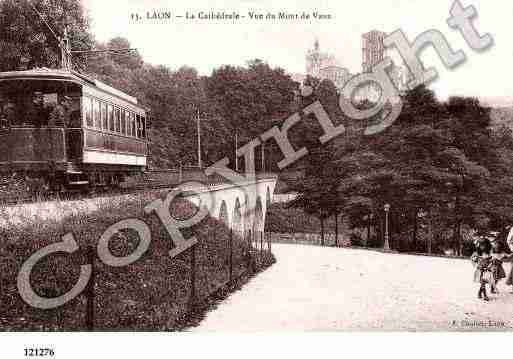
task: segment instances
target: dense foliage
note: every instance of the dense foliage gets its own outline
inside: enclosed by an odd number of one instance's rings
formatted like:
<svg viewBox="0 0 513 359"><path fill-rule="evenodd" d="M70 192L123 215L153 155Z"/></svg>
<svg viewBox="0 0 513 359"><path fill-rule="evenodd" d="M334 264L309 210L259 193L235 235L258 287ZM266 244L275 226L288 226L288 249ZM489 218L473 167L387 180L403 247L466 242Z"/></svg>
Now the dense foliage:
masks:
<svg viewBox="0 0 513 359"><path fill-rule="evenodd" d="M95 285L94 290L94 325L96 330L177 330L190 309L192 264L190 249L173 258L167 253L174 247L169 235L157 217L144 213L144 207L159 195L153 193L141 196L110 201L91 213L72 213L61 221L45 220L29 217L23 219L24 226L17 223L3 223L0 229L1 244L0 249L1 290L0 297L0 329L5 330L40 330L51 331L74 330L88 330L86 318L87 298L90 294L87 290L65 305L51 310L42 310L33 308L24 302L18 293L17 276L24 262L32 255L44 247L61 241L64 233L72 233L80 248L71 255L55 254L48 256L35 266L31 275L31 283L36 293L44 297L57 297L69 291L77 282L81 265L91 263L88 256L88 247L94 248ZM229 280L230 232L223 222L207 217L194 227L181 229L187 239L193 232L197 239L195 272L196 284L196 304L203 302L208 296L226 285ZM98 259L96 247L101 236L108 227L128 217L144 220L151 230L151 242L148 249L139 260L125 267L110 267ZM248 278L248 243L235 234L232 241L233 254L233 284L237 283L236 279L244 275L238 283L242 285ZM109 240L109 248L114 256L121 257L132 254L141 241L134 230L121 230ZM176 200L169 209L175 218L187 218L197 211L189 201ZM254 270L261 270L273 263L274 257L267 251L254 262Z"/></svg>
<svg viewBox="0 0 513 359"><path fill-rule="evenodd" d="M201 116L202 157L206 166L230 155L234 164L235 135L237 131L240 146L249 141L287 113L293 101L296 85L282 69L274 68L259 60L248 61L246 67L222 66L214 71L210 76L200 76L194 68L186 66L173 70L165 66L156 66L145 63L137 50L129 55L105 53L73 56L74 69L91 75L138 98L141 103L151 111L151 165L160 168L177 168L181 163L185 166L197 165L197 116ZM6 0L0 6L0 71L21 70L39 67L59 67L59 44L43 21L26 1ZM117 37L104 44L96 42L89 31L89 23L79 0L56 1L50 0L31 1L37 10L59 38L63 36L64 26L67 22L73 50L98 49L124 49L132 47L127 39Z"/></svg>
<svg viewBox="0 0 513 359"><path fill-rule="evenodd" d="M79 0L33 0L29 1L15 0L2 0L0 4L0 71L24 70L39 67L50 67L54 68L59 66L60 56L59 42L56 37L63 38L65 25L67 24L71 47L75 50L81 50L90 49L93 45L93 37L89 31L89 21ZM83 67L85 58L79 56L74 59L76 66ZM39 18L38 12L43 18Z"/></svg>
<svg viewBox="0 0 513 359"><path fill-rule="evenodd" d="M197 164L196 117L200 115L203 140L202 155L206 166L226 156L234 163L235 133L241 146L298 110L303 120L291 129L289 136L295 148L307 147L310 154L295 165L294 170L303 169L305 176L287 187L300 193L294 205L319 218L322 227L327 218L340 215L355 228L362 229L377 244L384 236L384 204L390 204L390 226L393 248L408 250L441 251L450 247L461 254L465 235L474 231L496 230L504 234L513 222L513 141L510 130L497 124L497 118L506 123L511 116L509 112L487 109L475 98L454 97L440 103L433 92L421 86L403 95L404 108L398 120L384 132L373 136L363 136L364 122L350 123L339 110L337 91L331 82L308 77L306 81L315 88L313 96L298 97L297 84L281 69L272 67L260 60L249 61L245 66L221 66L208 76L200 76L194 68L185 66L175 70L167 67L150 65L137 52L129 56L107 54L74 58L76 69L86 72L139 98L151 111L151 163L153 167L170 168ZM0 70L14 70L41 66L56 67L58 62L58 47L47 27L25 1L5 0L0 5ZM127 39L117 38L104 44L96 43L89 31L88 20L78 0L37 0L31 2L61 37L64 23L68 23L73 48L127 48L131 45ZM316 119L299 111L316 100L320 101L334 123L346 125L347 132L325 145L318 141L321 130ZM266 144L266 170L277 170L276 164L283 156L273 140ZM257 169L261 168L261 156L256 154Z"/></svg>
<svg viewBox="0 0 513 359"><path fill-rule="evenodd" d="M371 235L383 240L385 204L390 204L390 231L393 248L399 250L441 252L450 249L459 254L463 253L465 236L474 231L500 231L503 236L513 223L513 168L511 158L511 131L504 127L490 129L490 109L483 106L475 98L453 97L442 103L437 100L433 92L422 86L406 93L403 97L404 108L396 122L385 131L373 136L363 136L360 129L349 130L342 142L316 148L305 163L305 177L296 183L295 188L300 194L294 205L315 212L320 219L340 214L348 219L354 228L368 228L368 240L376 242Z"/></svg>

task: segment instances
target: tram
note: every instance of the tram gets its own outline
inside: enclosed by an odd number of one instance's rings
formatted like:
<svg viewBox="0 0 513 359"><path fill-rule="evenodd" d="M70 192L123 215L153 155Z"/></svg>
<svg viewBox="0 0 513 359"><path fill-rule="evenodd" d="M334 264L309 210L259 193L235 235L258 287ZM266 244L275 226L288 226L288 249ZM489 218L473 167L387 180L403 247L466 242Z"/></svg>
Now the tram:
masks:
<svg viewBox="0 0 513 359"><path fill-rule="evenodd" d="M37 181L45 188L55 191L61 191L100 186L117 186L128 176L143 172L146 168L148 149L147 126L147 112L144 107L140 106L137 99L88 76L71 70L42 68L33 70L6 72L0 72L0 175L15 174Z"/></svg>

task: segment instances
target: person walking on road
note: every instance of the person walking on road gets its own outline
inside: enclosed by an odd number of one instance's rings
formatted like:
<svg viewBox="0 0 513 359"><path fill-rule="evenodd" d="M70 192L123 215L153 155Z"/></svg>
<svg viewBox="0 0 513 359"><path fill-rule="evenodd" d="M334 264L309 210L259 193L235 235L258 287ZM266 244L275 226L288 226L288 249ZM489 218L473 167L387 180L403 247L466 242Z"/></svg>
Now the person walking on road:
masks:
<svg viewBox="0 0 513 359"><path fill-rule="evenodd" d="M493 276L493 281L489 284L491 284L491 293L498 293L498 289L497 285L501 279L506 278L506 274L503 265L504 261L510 257L504 250L504 246L502 241L500 241L497 237L498 234L491 239L491 258L490 269Z"/></svg>
<svg viewBox="0 0 513 359"><path fill-rule="evenodd" d="M488 238L479 238L475 243L476 250L471 257L471 263L475 266L474 277L474 282L479 283L480 285L478 293L478 298L487 301L489 300L486 290L486 284L488 283L492 284L493 278L490 268L491 260L491 244Z"/></svg>

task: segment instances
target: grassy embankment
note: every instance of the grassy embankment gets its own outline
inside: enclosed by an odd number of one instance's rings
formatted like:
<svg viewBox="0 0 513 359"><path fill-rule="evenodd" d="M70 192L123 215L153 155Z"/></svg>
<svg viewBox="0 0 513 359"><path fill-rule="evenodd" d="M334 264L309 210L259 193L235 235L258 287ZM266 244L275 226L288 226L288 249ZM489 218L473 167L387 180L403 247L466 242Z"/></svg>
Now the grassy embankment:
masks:
<svg viewBox="0 0 513 359"><path fill-rule="evenodd" d="M54 221L48 219L34 218L28 213L23 225L10 222L1 211L4 221L0 229L0 330L64 330L68 331L86 330L86 318L87 298L85 292L63 306L52 310L43 310L32 308L22 300L18 292L16 282L18 273L23 263L38 250L50 244L62 241L62 235L72 232L81 250L71 254L55 254L45 258L35 266L31 276L32 286L39 295L46 297L57 297L69 291L78 280L80 265L87 264L87 247L96 245L103 232L114 223L127 218L138 218L144 220L151 228L152 240L148 250L139 260L129 266L116 268L107 266L96 257L95 264L96 276L94 290L94 330L178 330L198 320L215 298L219 299L247 281L252 274L247 269L246 243L237 236L233 236L233 276L242 278L226 286L229 276L229 231L223 223L208 217L191 229L181 230L186 238L194 232L199 241L196 250L196 305L191 307L191 252L185 252L174 258L169 257L168 252L173 246L169 236L155 215L146 215L142 208L156 198L156 194L128 198L110 199L92 211L71 211L69 215ZM126 256L134 251L140 241L134 231L126 230L111 239L109 247L114 256ZM187 201L176 202L171 211L175 218L187 216L194 212L193 206ZM263 270L274 262L274 257L266 251L256 264L256 271Z"/></svg>

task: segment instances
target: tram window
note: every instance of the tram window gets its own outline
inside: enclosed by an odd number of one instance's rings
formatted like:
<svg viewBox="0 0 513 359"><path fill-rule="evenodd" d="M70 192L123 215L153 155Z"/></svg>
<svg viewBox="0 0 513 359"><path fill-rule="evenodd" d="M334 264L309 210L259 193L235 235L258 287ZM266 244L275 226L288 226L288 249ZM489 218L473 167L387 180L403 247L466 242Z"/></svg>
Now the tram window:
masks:
<svg viewBox="0 0 513 359"><path fill-rule="evenodd" d="M101 128L100 106L100 104L97 99L93 99L93 108L94 128L99 129Z"/></svg>
<svg viewBox="0 0 513 359"><path fill-rule="evenodd" d="M93 118L92 99L84 96L83 101L83 109L84 117L86 124L87 127L92 128L93 126Z"/></svg>
<svg viewBox="0 0 513 359"><path fill-rule="evenodd" d="M137 117L139 117L135 114L133 115L134 119L134 128L135 134L133 135L137 138L140 138L139 129L139 123Z"/></svg>
<svg viewBox="0 0 513 359"><path fill-rule="evenodd" d="M119 133L120 131L120 111L117 107L115 110L114 124L115 126L115 132Z"/></svg>
<svg viewBox="0 0 513 359"><path fill-rule="evenodd" d="M126 135L130 136L131 134L130 117L130 113L131 112L127 111L125 113L126 134Z"/></svg>
<svg viewBox="0 0 513 359"><path fill-rule="evenodd" d="M5 128L3 127L8 127L15 124L16 115L15 114L15 105L6 93L4 97L2 94L0 89L0 127Z"/></svg>
<svg viewBox="0 0 513 359"><path fill-rule="evenodd" d="M141 120L140 115L136 114L136 120L137 138L141 138Z"/></svg>
<svg viewBox="0 0 513 359"><path fill-rule="evenodd" d="M132 113L130 113L130 120L131 132L131 136L135 137L136 136L135 131L135 115Z"/></svg>
<svg viewBox="0 0 513 359"><path fill-rule="evenodd" d="M142 133L142 138L146 138L146 121L145 117L141 117Z"/></svg>
<svg viewBox="0 0 513 359"><path fill-rule="evenodd" d="M138 123L138 119L136 114L133 114L134 131L134 137L139 138L139 134L138 130L139 128Z"/></svg>
<svg viewBox="0 0 513 359"><path fill-rule="evenodd" d="M77 112L77 119L80 118L81 105L80 104L81 90L79 85L69 84L64 85L61 81L50 81L28 80L21 81L17 80L8 80L2 81L0 88L0 96L2 99L0 105L0 120L5 124L12 126L24 126L33 127L50 126L68 126L70 114L74 111ZM84 122L86 122L84 114Z"/></svg>
<svg viewBox="0 0 513 359"><path fill-rule="evenodd" d="M101 122L102 124L101 129L106 130L108 129L107 118L107 104L103 103L101 103Z"/></svg>
<svg viewBox="0 0 513 359"><path fill-rule="evenodd" d="M8 126L8 124L5 113L4 112L5 101L0 91L0 128L3 128Z"/></svg>
<svg viewBox="0 0 513 359"><path fill-rule="evenodd" d="M135 118L135 114L133 113L131 113L131 117L130 115L131 121L132 133L130 134L134 137L137 137L137 133L136 132L137 130Z"/></svg>
<svg viewBox="0 0 513 359"><path fill-rule="evenodd" d="M121 110L121 122L120 120L121 126L121 134L126 135L126 123L125 110Z"/></svg>
<svg viewBox="0 0 513 359"><path fill-rule="evenodd" d="M72 128L76 128L81 127L81 100L80 96L72 96L74 97L69 97L64 99L67 100L67 105L69 110L69 115L66 116L68 122L66 126Z"/></svg>
<svg viewBox="0 0 513 359"><path fill-rule="evenodd" d="M130 118L129 127L128 133L129 131L130 136L134 136L133 129L133 114L131 113L129 114Z"/></svg>
<svg viewBox="0 0 513 359"><path fill-rule="evenodd" d="M126 123L127 121L127 134L128 136L132 136L132 119L131 114L128 110L126 113L127 118Z"/></svg>
<svg viewBox="0 0 513 359"><path fill-rule="evenodd" d="M134 115L131 111L130 114L130 129L128 131L130 132L130 136L135 137L134 128Z"/></svg>
<svg viewBox="0 0 513 359"><path fill-rule="evenodd" d="M113 110L113 109L112 105L108 105L107 113L108 115L108 127L109 131L113 132L114 130Z"/></svg>
<svg viewBox="0 0 513 359"><path fill-rule="evenodd" d="M139 116L139 122L138 120L139 130L139 136L140 138L144 138L143 135L143 120L142 116Z"/></svg>

